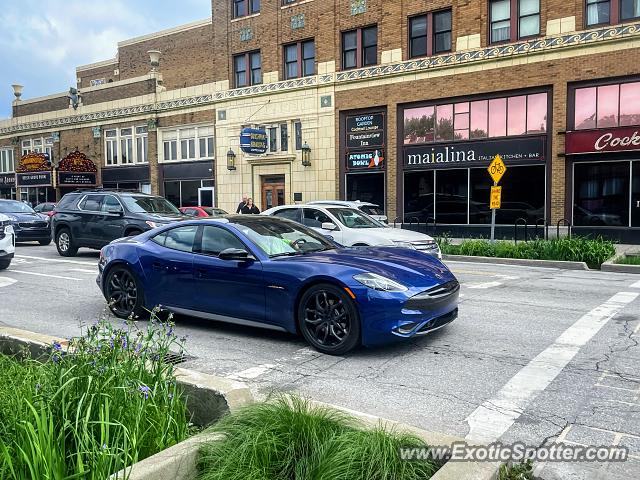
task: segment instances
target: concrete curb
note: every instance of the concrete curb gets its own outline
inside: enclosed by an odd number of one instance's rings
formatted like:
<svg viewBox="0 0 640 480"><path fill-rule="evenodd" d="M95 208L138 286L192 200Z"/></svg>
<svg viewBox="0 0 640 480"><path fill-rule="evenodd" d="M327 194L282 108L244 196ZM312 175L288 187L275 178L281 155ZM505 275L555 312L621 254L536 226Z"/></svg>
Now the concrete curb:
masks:
<svg viewBox="0 0 640 480"><path fill-rule="evenodd" d="M640 274L640 265L618 264L613 263L616 257L615 258L606 262L601 265L601 270L603 271L612 272L625 273Z"/></svg>
<svg viewBox="0 0 640 480"><path fill-rule="evenodd" d="M443 255L443 260L477 263L501 264L505 265L528 266L534 267L553 268L571 270L590 270L585 262L564 261L544 260L519 259L515 258L484 257L480 256L450 255Z"/></svg>

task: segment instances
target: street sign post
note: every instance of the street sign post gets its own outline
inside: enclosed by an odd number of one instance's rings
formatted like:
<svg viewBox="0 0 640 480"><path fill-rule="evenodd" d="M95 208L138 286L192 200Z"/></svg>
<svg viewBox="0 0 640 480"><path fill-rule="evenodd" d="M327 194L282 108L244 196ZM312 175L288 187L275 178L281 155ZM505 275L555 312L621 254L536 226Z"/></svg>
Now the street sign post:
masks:
<svg viewBox="0 0 640 480"><path fill-rule="evenodd" d="M506 171L506 166L499 154L494 157L487 170L494 182L494 184L491 189L490 198L490 209L492 210L491 231L491 242L494 242L495 236L496 210L500 208L501 204L501 187L497 185Z"/></svg>

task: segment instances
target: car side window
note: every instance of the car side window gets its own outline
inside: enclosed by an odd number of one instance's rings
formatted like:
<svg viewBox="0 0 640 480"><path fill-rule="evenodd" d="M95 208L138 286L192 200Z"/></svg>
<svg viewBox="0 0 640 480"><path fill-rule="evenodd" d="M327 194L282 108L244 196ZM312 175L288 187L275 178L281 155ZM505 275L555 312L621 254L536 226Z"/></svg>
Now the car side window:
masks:
<svg viewBox="0 0 640 480"><path fill-rule="evenodd" d="M223 251L229 248L246 249L245 245L231 232L222 228L213 226L204 226L202 235L200 251L204 254L218 256Z"/></svg>
<svg viewBox="0 0 640 480"><path fill-rule="evenodd" d="M102 203L102 212L107 212L110 210L115 208L120 209L121 207L120 203L114 196L110 195L106 195Z"/></svg>
<svg viewBox="0 0 640 480"><path fill-rule="evenodd" d="M197 225L188 225L190 226L177 227L163 232L153 237L152 241L167 248L187 252L193 252L194 243L198 227Z"/></svg>
<svg viewBox="0 0 640 480"><path fill-rule="evenodd" d="M96 212L100 211L102 202L105 195L87 195L84 200L83 199L79 205L80 209L90 212Z"/></svg>
<svg viewBox="0 0 640 480"><path fill-rule="evenodd" d="M300 222L300 209L296 208L288 208L282 209L274 212L273 216L288 219L293 221Z"/></svg>
<svg viewBox="0 0 640 480"><path fill-rule="evenodd" d="M304 208L304 216L303 223L305 226L312 227L321 228L322 223L333 223L333 221L323 212L319 210L311 208Z"/></svg>

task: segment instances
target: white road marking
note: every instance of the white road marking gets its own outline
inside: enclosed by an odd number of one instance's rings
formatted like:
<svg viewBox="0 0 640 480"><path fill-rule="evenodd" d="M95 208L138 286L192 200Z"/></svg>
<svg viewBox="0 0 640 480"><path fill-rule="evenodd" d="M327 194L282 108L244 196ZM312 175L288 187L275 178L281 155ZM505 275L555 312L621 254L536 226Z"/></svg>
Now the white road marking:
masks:
<svg viewBox="0 0 640 480"><path fill-rule="evenodd" d="M22 255L16 255L16 258L21 258L38 260L42 260L52 262L58 262L74 264L88 266L94 266L98 264L97 259L93 263L74 260L41 257Z"/></svg>
<svg viewBox="0 0 640 480"><path fill-rule="evenodd" d="M638 281L636 282L629 287L633 288L637 288L640 289L640 281Z"/></svg>
<svg viewBox="0 0 640 480"><path fill-rule="evenodd" d="M500 278L504 280L516 280L520 278L521 277L515 276L506 275L500 274L495 274L491 275Z"/></svg>
<svg viewBox="0 0 640 480"><path fill-rule="evenodd" d="M98 273L98 269L92 270L84 269L72 268L68 271L84 273L89 274L96 274Z"/></svg>
<svg viewBox="0 0 640 480"><path fill-rule="evenodd" d="M0 277L0 288L3 287L5 287L13 284L17 282L16 280L8 277Z"/></svg>
<svg viewBox="0 0 640 480"><path fill-rule="evenodd" d="M23 271L17 270L12 269L11 272L14 273L18 273L37 276L53 278L68 280L81 281L83 280L79 278L62 276L47 274L32 272Z"/></svg>
<svg viewBox="0 0 640 480"><path fill-rule="evenodd" d="M587 313L561 334L552 344L539 354L509 380L494 397L486 401L466 418L470 428L466 440L474 442L490 443L497 440L508 430L524 411L533 399L549 385L574 357L577 353L604 325L627 305L636 299L640 294L629 292L619 292L602 304Z"/></svg>
<svg viewBox="0 0 640 480"><path fill-rule="evenodd" d="M254 379L262 375L276 366L272 364L263 364L255 367L252 367L237 373L228 375L227 378L239 380Z"/></svg>
<svg viewBox="0 0 640 480"><path fill-rule="evenodd" d="M491 282L478 283L462 284L467 287L465 288L472 289L486 289L499 286L502 285L502 282L493 281Z"/></svg>

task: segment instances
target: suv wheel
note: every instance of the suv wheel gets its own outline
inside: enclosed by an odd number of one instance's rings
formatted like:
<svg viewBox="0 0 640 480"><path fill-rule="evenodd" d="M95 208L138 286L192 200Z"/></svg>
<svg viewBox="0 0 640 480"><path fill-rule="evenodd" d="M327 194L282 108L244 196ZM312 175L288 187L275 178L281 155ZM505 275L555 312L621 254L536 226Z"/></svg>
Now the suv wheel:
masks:
<svg viewBox="0 0 640 480"><path fill-rule="evenodd" d="M4 270L8 268L9 267L11 263L11 259L2 259L4 260L0 260L0 270Z"/></svg>
<svg viewBox="0 0 640 480"><path fill-rule="evenodd" d="M74 245L70 232L68 228L62 228L57 232L56 237L56 245L58 252L61 256L70 257L76 255L78 247Z"/></svg>

